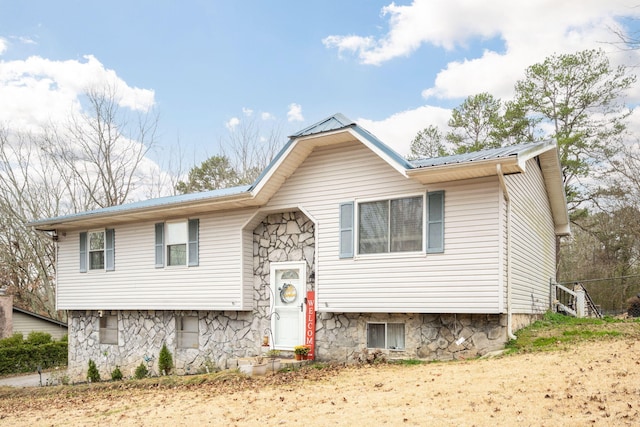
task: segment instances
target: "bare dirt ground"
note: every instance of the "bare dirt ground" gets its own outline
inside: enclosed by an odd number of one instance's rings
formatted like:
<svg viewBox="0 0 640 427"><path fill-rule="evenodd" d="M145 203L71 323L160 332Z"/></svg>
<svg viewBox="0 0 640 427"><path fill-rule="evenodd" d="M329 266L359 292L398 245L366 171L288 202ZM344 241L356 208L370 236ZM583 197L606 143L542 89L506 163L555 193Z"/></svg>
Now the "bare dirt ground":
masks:
<svg viewBox="0 0 640 427"><path fill-rule="evenodd" d="M23 426L84 426L107 425L158 426L277 426L284 425L329 426L484 426L507 425L529 426L586 425L619 426L640 424L640 343L637 332L622 338L570 344L557 344L558 349L546 352L511 355L490 359L416 365L371 365L317 369L310 367L295 372L248 378L232 373L218 374L215 380L202 376L186 381L151 383L142 387L132 381L101 385L47 387L21 391L0 389L0 425Z"/></svg>

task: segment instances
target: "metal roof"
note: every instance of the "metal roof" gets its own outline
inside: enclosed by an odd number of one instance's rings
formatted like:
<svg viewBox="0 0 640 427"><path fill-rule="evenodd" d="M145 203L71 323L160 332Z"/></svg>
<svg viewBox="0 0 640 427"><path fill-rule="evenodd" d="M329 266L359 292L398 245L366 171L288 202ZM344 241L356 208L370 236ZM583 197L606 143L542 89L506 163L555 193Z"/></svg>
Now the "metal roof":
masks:
<svg viewBox="0 0 640 427"><path fill-rule="evenodd" d="M250 190L251 186L240 186L229 188L164 197L139 201L82 212L34 221L27 225L37 227L42 224L65 222L90 216L106 214L114 214L136 210L140 210L192 202L246 193Z"/></svg>
<svg viewBox="0 0 640 427"><path fill-rule="evenodd" d="M322 120L294 134L252 185L236 187L146 200L84 212L33 221L27 225L46 230L98 226L108 222L112 224L155 219L164 216L184 216L217 210L256 207L266 203L287 179L317 146L347 142L359 140L403 175L426 185L440 182L496 175L496 162L501 163L504 173L522 172L527 159L553 149L554 145L549 142L524 144L436 158L408 161L366 130L345 116L338 113ZM566 212L566 201L563 206Z"/></svg>
<svg viewBox="0 0 640 427"><path fill-rule="evenodd" d="M513 156L518 156L532 149L536 149L548 145L548 142L540 142L536 143L529 143L483 150L469 153L452 155L448 156L431 158L419 159L409 161L413 168L423 168L437 166L449 165L497 159Z"/></svg>
<svg viewBox="0 0 640 427"><path fill-rule="evenodd" d="M290 136L290 138L296 138L326 132L337 130L352 126L356 126L356 123L340 113L336 113Z"/></svg>

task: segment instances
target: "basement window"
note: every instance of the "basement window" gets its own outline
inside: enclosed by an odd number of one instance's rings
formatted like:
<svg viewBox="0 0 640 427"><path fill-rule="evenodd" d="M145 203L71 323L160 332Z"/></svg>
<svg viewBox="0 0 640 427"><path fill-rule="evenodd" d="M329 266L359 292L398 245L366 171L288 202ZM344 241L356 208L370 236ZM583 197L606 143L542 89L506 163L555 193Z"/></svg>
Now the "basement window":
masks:
<svg viewBox="0 0 640 427"><path fill-rule="evenodd" d="M177 344L178 348L199 348L199 322L197 316L180 316L176 318Z"/></svg>
<svg viewBox="0 0 640 427"><path fill-rule="evenodd" d="M376 348L396 350L405 350L405 325L402 323L367 323L367 348Z"/></svg>
<svg viewBox="0 0 640 427"><path fill-rule="evenodd" d="M118 322L117 315L103 315L99 320L99 340L101 344L111 344L118 345Z"/></svg>

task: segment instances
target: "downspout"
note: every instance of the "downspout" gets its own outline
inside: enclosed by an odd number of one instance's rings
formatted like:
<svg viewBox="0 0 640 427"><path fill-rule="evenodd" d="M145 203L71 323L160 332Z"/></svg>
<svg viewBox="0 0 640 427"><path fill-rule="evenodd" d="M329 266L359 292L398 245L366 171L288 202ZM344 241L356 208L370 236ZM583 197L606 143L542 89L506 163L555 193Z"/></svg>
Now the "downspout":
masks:
<svg viewBox="0 0 640 427"><path fill-rule="evenodd" d="M499 180L503 193L506 204L507 238L507 306L507 335L509 339L514 340L518 338L513 334L512 316L512 294L511 271L511 257L512 253L511 248L511 209L509 193L506 184L503 173L501 169L501 165L497 163L496 167Z"/></svg>

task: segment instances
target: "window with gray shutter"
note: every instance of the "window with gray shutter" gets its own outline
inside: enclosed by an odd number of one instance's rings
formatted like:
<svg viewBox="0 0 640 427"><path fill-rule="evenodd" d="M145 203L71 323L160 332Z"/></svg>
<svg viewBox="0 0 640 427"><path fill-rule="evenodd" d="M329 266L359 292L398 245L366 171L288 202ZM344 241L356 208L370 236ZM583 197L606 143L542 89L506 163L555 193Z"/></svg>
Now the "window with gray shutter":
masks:
<svg viewBox="0 0 640 427"><path fill-rule="evenodd" d="M340 226L339 258L353 258L354 245L353 243L354 239L353 235L354 227L353 223L354 221L354 203L352 202L340 203L340 221L339 228Z"/></svg>
<svg viewBox="0 0 640 427"><path fill-rule="evenodd" d="M80 260L79 258L80 272L83 273L87 273L87 232L80 232L79 235L79 244Z"/></svg>
<svg viewBox="0 0 640 427"><path fill-rule="evenodd" d="M160 268L164 267L164 223L156 223L155 226L155 267Z"/></svg>
<svg viewBox="0 0 640 427"><path fill-rule="evenodd" d="M444 191L428 192L427 194L428 200L428 214L427 223L428 227L427 246L427 253L439 253L444 252Z"/></svg>

